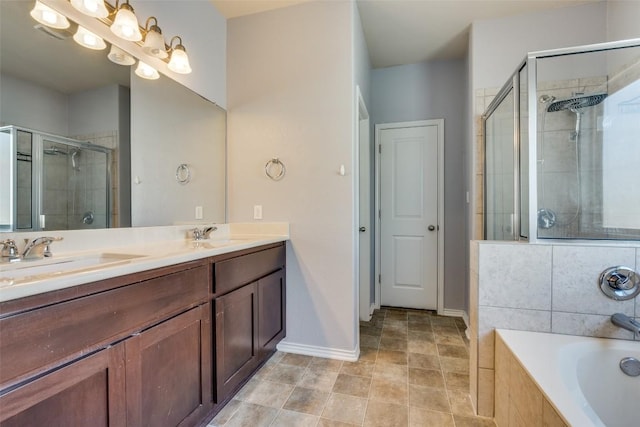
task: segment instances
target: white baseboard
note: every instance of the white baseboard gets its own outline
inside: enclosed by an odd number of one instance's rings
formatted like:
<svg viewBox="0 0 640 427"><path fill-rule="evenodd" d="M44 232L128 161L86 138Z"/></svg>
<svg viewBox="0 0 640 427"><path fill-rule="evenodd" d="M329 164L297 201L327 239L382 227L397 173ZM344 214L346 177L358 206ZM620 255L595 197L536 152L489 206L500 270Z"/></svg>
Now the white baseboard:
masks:
<svg viewBox="0 0 640 427"><path fill-rule="evenodd" d="M351 351L346 350L300 344L289 342L282 340L277 346L277 350L284 352L312 356L317 357L334 359L346 361L357 361L359 356L359 347Z"/></svg>
<svg viewBox="0 0 640 427"><path fill-rule="evenodd" d="M376 308L375 302L374 304L373 302L370 306L369 314L370 318L374 312L374 311Z"/></svg>

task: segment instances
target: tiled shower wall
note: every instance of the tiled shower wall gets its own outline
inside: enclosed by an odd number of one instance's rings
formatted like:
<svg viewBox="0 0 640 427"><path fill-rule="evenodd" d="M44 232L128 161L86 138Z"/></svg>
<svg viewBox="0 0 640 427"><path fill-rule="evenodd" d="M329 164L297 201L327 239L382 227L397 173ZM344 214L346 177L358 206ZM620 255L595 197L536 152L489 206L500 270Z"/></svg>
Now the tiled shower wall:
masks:
<svg viewBox="0 0 640 427"><path fill-rule="evenodd" d="M471 278L470 301L471 361L470 373L471 395L479 415L493 417L494 399L494 329L498 328L634 340L633 334L612 324L609 317L614 313L621 312L636 319L640 319L640 298L627 301L614 301L605 296L596 285L601 272L608 267L622 265L638 270L640 266L640 247L617 245L566 244L533 244L510 242L474 241L471 246L470 262Z"/></svg>

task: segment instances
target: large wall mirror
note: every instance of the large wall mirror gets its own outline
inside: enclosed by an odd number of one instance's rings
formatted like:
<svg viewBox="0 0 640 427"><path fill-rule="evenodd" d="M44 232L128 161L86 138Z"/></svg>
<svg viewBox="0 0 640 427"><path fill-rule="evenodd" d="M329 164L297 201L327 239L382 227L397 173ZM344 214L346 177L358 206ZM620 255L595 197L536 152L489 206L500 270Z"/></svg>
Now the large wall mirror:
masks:
<svg viewBox="0 0 640 427"><path fill-rule="evenodd" d="M156 80L141 79L133 73L131 67L114 64L106 58L109 50L89 50L73 41L74 23L69 30L52 30L39 24L29 14L35 2L31 0L0 1L0 231L31 231L167 225L199 221L226 222L226 111L164 75Z"/></svg>

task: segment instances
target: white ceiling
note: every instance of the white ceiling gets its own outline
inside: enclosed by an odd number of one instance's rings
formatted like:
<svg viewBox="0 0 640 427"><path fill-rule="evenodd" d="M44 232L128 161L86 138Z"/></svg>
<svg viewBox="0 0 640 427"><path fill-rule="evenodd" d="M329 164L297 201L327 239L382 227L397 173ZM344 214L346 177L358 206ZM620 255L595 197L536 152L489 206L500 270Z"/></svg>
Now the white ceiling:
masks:
<svg viewBox="0 0 640 427"><path fill-rule="evenodd" d="M467 52L467 37L471 23L476 20L509 16L547 9L569 6L599 0L405 0L356 0L360 14L372 64L376 68L421 62L427 60L441 60L462 58ZM287 6L308 1L336 1L334 0L211 0L218 10L228 19Z"/></svg>

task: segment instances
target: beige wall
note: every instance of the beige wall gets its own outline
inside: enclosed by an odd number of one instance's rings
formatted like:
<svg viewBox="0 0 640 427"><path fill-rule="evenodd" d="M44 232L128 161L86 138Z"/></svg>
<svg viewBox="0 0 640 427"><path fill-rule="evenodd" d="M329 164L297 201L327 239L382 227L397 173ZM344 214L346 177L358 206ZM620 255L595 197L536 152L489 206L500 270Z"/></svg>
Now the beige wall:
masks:
<svg viewBox="0 0 640 427"><path fill-rule="evenodd" d="M290 221L291 239L287 249L287 336L284 345L295 346L297 351L347 358L355 356L357 316L354 281L354 177L352 173L353 154L354 82L352 35L354 6L351 2L315 2L228 20L228 138L229 222L253 221L253 205L262 205L264 221ZM264 165L271 157L279 157L286 167L286 175L281 181L273 181L265 176ZM341 163L346 166L346 177L338 174Z"/></svg>

